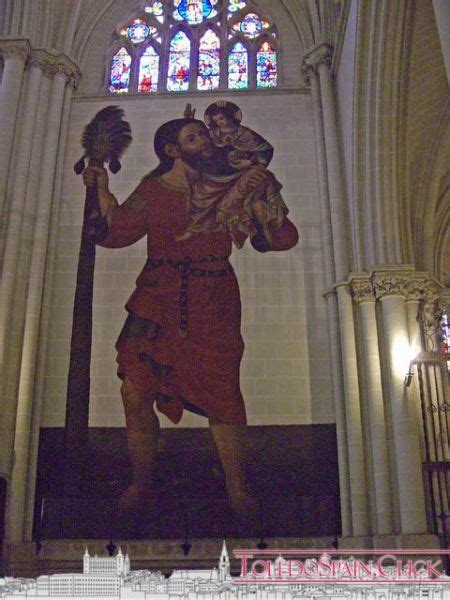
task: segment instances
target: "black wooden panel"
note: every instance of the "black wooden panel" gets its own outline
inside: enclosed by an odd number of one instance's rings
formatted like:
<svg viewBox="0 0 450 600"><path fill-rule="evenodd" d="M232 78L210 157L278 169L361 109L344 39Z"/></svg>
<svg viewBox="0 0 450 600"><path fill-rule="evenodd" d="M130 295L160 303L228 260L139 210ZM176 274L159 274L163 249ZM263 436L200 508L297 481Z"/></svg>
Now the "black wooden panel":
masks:
<svg viewBox="0 0 450 600"><path fill-rule="evenodd" d="M222 469L208 429L162 429L155 486L148 503L142 510L126 515L118 514L117 498L129 482L129 466L127 458L125 430L120 428L101 429L97 428L89 430L89 446L86 450L84 473L77 494L64 497L64 476L68 476L62 451L64 433L62 429L41 429L34 532L36 538L124 538L143 539L268 536L275 537L334 536L340 534L340 516L335 425L248 427L246 467L249 490L259 502L259 510L246 521L237 520L227 505Z"/></svg>

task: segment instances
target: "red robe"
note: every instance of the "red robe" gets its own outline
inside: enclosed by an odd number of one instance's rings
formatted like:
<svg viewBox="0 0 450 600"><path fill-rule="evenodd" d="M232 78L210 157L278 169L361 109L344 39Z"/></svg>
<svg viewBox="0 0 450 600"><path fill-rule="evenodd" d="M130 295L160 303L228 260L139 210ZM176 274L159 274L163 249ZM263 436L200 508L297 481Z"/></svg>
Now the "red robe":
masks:
<svg viewBox="0 0 450 600"><path fill-rule="evenodd" d="M228 260L231 250L231 240L227 232L199 233L184 241L176 241L189 224L187 191L169 185L159 178L145 178L124 204L113 209L107 235L100 245L112 248L129 246L147 234L148 260L136 282L136 288L125 306L130 315L117 343L118 376L129 378L141 393L152 396L156 400L157 408L176 424L181 418L184 407L223 422L245 425L246 415L239 383L239 372L244 346L240 331L241 313L240 295L236 277ZM272 250L289 249L297 243L298 235L295 226L286 218L281 227L272 233Z"/></svg>

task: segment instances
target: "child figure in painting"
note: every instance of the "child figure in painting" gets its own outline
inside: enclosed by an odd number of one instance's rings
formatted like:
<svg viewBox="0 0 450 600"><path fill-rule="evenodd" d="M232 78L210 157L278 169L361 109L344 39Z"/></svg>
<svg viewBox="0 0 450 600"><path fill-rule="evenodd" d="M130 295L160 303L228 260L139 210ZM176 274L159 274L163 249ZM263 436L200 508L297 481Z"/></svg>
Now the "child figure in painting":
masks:
<svg viewBox="0 0 450 600"><path fill-rule="evenodd" d="M267 169L273 155L273 146L255 131L241 125L242 113L234 103L222 101L210 105L205 113L205 122L209 128L211 137L217 149L216 155L213 162L205 171L202 179L194 184L190 200L190 222L185 232L178 240L188 239L194 233L217 231L227 229L237 247L242 247L247 237L251 238L261 229L270 244L271 239L268 223L272 222L276 228L283 221L288 211L280 193L281 185ZM270 175L261 188L248 192L248 181L255 172L262 170Z"/></svg>

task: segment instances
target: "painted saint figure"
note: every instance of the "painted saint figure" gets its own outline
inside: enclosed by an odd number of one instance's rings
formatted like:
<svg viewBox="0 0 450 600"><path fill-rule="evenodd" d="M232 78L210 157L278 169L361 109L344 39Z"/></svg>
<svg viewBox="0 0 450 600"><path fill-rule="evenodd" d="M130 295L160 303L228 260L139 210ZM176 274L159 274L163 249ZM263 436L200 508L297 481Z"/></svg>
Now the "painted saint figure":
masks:
<svg viewBox="0 0 450 600"><path fill-rule="evenodd" d="M282 186L267 168L273 156L273 146L260 135L249 128L241 125L242 113L234 103L221 101L210 105L205 113L205 121L209 128L211 138L216 148L213 164L206 168L201 179L193 185L190 200L190 223L179 240L188 239L192 234L216 231L227 229L237 247L242 247L247 237L253 238L262 230L265 238L270 244L271 232L268 223L275 227L280 226L288 212L280 192ZM246 192L248 181L258 173L264 173L261 185Z"/></svg>
<svg viewBox="0 0 450 600"><path fill-rule="evenodd" d="M236 513L245 514L254 502L246 492L241 445L245 431L246 415L239 383L239 372L244 346L240 331L241 309L237 280L229 261L232 246L229 230L211 231L193 235L184 241L177 239L187 227L190 219L187 202L193 186L201 180L206 167L221 159L204 123L190 117L167 122L156 131L154 147L161 164L147 176L121 206L109 190L106 170L88 166L83 175L85 185L90 186L97 182L101 215L106 232L100 244L109 248L126 247L147 235L148 259L136 282L136 288L126 304L128 315L117 342L118 373L122 381L121 392L125 410L129 458L132 466L132 482L120 499L122 508L136 505L148 495L158 444L159 421L154 406L176 424L185 409L206 416L224 469L226 487L231 506ZM267 240L260 240L262 250L288 250L298 242L296 227L285 217L281 224L267 223L271 233L270 249ZM243 194L247 195L265 183L269 176L262 170L248 176Z"/></svg>

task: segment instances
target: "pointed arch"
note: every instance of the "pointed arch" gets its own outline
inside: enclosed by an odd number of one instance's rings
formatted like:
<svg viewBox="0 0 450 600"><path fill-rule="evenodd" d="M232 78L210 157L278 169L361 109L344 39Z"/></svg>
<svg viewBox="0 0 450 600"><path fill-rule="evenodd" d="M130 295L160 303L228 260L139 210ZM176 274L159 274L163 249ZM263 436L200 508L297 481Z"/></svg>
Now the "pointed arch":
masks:
<svg viewBox="0 0 450 600"><path fill-rule="evenodd" d="M259 46L256 56L256 82L257 88L265 88L276 87L278 82L278 55L272 41L267 39L265 39Z"/></svg>
<svg viewBox="0 0 450 600"><path fill-rule="evenodd" d="M114 55L111 62L109 77L109 91L112 93L128 93L130 84L132 57L130 53L125 46L121 46Z"/></svg>
<svg viewBox="0 0 450 600"><path fill-rule="evenodd" d="M228 89L247 89L249 85L249 51L242 41L236 41L229 51L227 59L228 61Z"/></svg>
<svg viewBox="0 0 450 600"><path fill-rule="evenodd" d="M195 4L174 0L167 2L147 0L138 11L132 13L116 27L112 37L106 72L106 89L110 92L148 93L216 90L220 89L241 90L274 87L279 84L279 70L278 35L273 16L255 10L250 0L231 2L227 0L203 0L195 5L197 11L194 24L187 21L186 14ZM131 58L130 72L127 76L129 57L124 55L123 74L115 52L119 46L125 48ZM109 79L110 63L114 55L116 81L113 86Z"/></svg>
<svg viewBox="0 0 450 600"><path fill-rule="evenodd" d="M197 87L199 91L217 89L220 84L220 39L213 29L209 28L202 36L199 41L198 60L198 68Z"/></svg>
<svg viewBox="0 0 450 600"><path fill-rule="evenodd" d="M139 63L139 70L138 91L142 93L154 93L158 91L159 75L159 70L160 58L158 53L152 45L149 45L142 54Z"/></svg>

